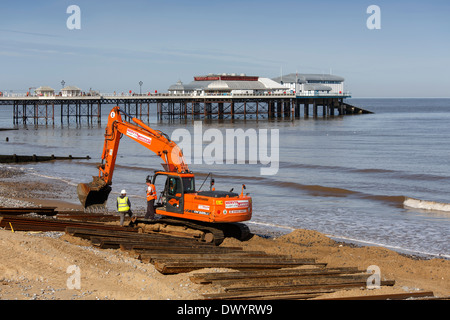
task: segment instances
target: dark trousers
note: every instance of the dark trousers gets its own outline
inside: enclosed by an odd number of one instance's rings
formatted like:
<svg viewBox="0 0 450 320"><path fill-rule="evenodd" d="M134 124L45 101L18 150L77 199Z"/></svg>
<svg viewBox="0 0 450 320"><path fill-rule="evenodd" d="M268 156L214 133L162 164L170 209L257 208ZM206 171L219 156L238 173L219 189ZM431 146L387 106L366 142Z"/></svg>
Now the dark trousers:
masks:
<svg viewBox="0 0 450 320"><path fill-rule="evenodd" d="M154 200L147 201L147 210L146 214L144 218L146 219L150 219L154 220L155 218L155 213L154 204L155 200L153 199Z"/></svg>
<svg viewBox="0 0 450 320"><path fill-rule="evenodd" d="M133 215L131 210L123 212L119 212L120 218L120 226L123 226L125 217L125 215L129 215L131 218L132 216Z"/></svg>

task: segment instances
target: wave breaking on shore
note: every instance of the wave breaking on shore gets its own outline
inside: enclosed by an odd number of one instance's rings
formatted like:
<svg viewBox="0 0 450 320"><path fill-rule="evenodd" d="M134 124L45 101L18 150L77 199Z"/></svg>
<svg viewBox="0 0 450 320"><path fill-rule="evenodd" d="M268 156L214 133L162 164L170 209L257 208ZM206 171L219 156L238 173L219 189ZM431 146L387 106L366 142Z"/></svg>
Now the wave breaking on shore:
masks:
<svg viewBox="0 0 450 320"><path fill-rule="evenodd" d="M450 203L435 202L435 201L422 200L413 198L405 198L404 202L403 203L404 207L408 208L425 210L434 211L446 212L450 214Z"/></svg>

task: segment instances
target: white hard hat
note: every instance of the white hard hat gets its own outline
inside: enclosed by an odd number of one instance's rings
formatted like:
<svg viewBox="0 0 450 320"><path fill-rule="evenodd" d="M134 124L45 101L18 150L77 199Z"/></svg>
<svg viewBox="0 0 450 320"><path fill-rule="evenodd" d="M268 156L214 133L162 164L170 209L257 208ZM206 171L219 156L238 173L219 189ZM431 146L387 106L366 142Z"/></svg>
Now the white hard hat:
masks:
<svg viewBox="0 0 450 320"><path fill-rule="evenodd" d="M121 194L126 194L126 190L124 188L121 192Z"/></svg>

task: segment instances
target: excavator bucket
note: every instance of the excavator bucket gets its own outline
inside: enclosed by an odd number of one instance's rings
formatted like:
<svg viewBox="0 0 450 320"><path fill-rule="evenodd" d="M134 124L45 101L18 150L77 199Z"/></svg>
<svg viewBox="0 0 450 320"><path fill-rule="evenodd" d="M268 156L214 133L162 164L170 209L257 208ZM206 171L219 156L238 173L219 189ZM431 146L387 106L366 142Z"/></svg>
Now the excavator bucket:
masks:
<svg viewBox="0 0 450 320"><path fill-rule="evenodd" d="M109 185L98 185L94 179L94 182L88 183L89 184L84 183L80 183L77 187L77 191L78 197L82 205L85 209L97 207L106 207L106 202L110 193L112 189Z"/></svg>

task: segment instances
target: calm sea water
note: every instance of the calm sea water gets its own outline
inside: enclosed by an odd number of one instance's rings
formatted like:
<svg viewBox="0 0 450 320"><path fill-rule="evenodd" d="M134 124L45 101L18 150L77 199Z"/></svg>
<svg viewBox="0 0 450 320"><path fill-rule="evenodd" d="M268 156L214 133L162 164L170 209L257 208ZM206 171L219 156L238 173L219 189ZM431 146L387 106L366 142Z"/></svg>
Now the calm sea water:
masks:
<svg viewBox="0 0 450 320"><path fill-rule="evenodd" d="M288 232L296 227L317 230L336 238L365 244L382 245L403 252L450 257L450 99L348 99L349 103L371 110L375 114L328 118L266 121L244 120L202 123L203 131L213 128L225 133L227 129L279 129L279 169L276 175L264 176L260 174L261 165L247 164L191 164L190 169L199 174L197 181L198 188L208 172L215 174L216 190L239 190L244 182L253 200L253 219L247 224L254 230L266 229ZM103 145L105 117L102 126L77 125L26 127L21 126L17 131L0 131L0 154L19 154L91 156L93 160L83 160L13 165L24 169L33 179L49 178L63 180L75 191L67 196L69 201L77 203L75 187L79 182L89 182L97 172L96 165L99 161ZM145 207L145 177L161 167L159 157L124 136L121 143L113 183L113 193L126 188L136 207ZM171 135L176 129L185 128L194 133L194 120L157 123L152 115L150 125ZM12 108L1 106L0 127L12 127ZM110 197L109 206L113 208L114 197Z"/></svg>

